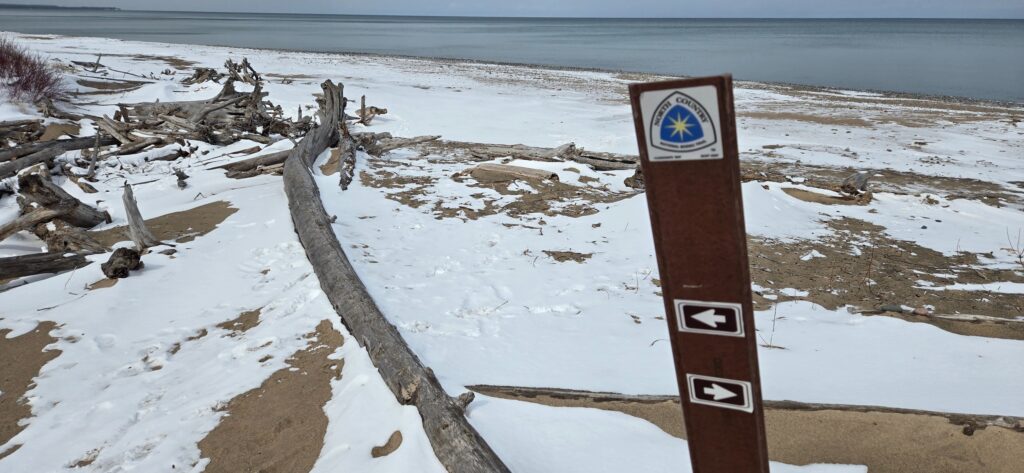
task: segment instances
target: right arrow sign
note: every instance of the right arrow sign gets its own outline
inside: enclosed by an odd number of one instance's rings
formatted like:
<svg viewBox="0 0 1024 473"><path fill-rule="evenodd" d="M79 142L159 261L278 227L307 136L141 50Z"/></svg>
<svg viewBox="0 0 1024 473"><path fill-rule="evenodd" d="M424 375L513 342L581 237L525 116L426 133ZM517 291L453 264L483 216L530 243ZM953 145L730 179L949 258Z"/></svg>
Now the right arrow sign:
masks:
<svg viewBox="0 0 1024 473"><path fill-rule="evenodd" d="M687 374L687 381L690 400L694 403L747 412L753 412L753 406L750 395L751 387L750 382L698 375Z"/></svg>
<svg viewBox="0 0 1024 473"><path fill-rule="evenodd" d="M729 336L740 337L745 336L743 324L742 309L741 304L720 302L710 302L675 299L678 327L680 331Z"/></svg>

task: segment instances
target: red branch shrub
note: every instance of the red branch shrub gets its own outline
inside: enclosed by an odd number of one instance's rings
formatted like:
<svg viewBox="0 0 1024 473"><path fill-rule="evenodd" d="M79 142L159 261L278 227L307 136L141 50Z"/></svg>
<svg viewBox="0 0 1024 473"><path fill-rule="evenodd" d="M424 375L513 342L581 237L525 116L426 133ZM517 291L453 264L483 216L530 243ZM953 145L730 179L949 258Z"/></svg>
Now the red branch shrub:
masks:
<svg viewBox="0 0 1024 473"><path fill-rule="evenodd" d="M65 90L60 73L48 64L45 59L30 52L25 48L15 43L7 37L0 37L0 86L12 99L20 99L35 102L46 99L53 100L64 94Z"/></svg>

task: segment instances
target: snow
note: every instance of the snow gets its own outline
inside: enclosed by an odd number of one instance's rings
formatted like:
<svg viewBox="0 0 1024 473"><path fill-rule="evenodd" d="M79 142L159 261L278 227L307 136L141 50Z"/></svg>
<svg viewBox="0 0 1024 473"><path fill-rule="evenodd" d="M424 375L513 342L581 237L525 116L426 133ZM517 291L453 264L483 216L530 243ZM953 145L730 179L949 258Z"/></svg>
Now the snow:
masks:
<svg viewBox="0 0 1024 473"><path fill-rule="evenodd" d="M1024 294L1024 283L1008 282L993 282L984 284L956 284L947 286L933 287L921 287L922 289L935 290L948 290L971 291L984 291L1009 294Z"/></svg>
<svg viewBox="0 0 1024 473"><path fill-rule="evenodd" d="M760 338L785 349L760 348L759 353L765 399L809 401L831 404L860 404L912 408L934 411L1021 416L1024 412L1024 402L1019 394L1024 387L1024 369L1009 361L1024 358L1024 345L1019 341L955 335L928 324L914 324L888 317L867 317L849 313L843 308L832 312L807 301L790 301L777 304L778 310L757 311L755 315Z"/></svg>
<svg viewBox="0 0 1024 473"><path fill-rule="evenodd" d="M652 424L622 413L590 408L559 408L480 396L473 405L469 414L475 428L488 438L492 446L501 457L508 459L510 468L518 473L579 472L623 472L668 473L691 472L687 443L672 437ZM814 464L800 467L771 461L769 470L773 473L867 473L867 468L859 466Z"/></svg>
<svg viewBox="0 0 1024 473"><path fill-rule="evenodd" d="M672 394L677 391L669 345L665 342L663 303L652 280L658 275L643 195L609 205L598 214L578 218L544 216L544 232L522 227L505 228L503 224L517 220L501 215L474 220L436 219L427 205L414 210L380 196L381 190L355 183L343 194L336 193L336 177L319 177L328 213L340 216L334 228L344 245L355 244L362 249L349 257L377 303L453 395L461 394L465 385L484 384L553 387L638 394ZM787 349L760 349L765 399L885 406L937 411L1024 415L1024 399L1008 395L1024 387L1024 368L994 361L1024 358L1024 342L961 336L924 324L851 314L844 308L830 311L805 301L781 303L773 344ZM773 195L769 198L745 198L747 205L757 206L758 221L779 229L772 237L794 236L815 225L798 221L815 215L804 208L819 205ZM544 256L542 250L565 249L594 254L584 265L556 262ZM462 189L452 181L428 198L457 203L479 189ZM421 157L397 152L388 157L392 162L423 166ZM421 171L442 179L456 170L433 163ZM967 397L959 394L973 386L1001 387ZM806 297L806 290L786 288L778 292L789 297ZM947 374L954 366L971 374L950 379ZM772 311L757 313L758 321L767 315L769 327ZM759 183L749 188L766 192ZM815 373L809 382L805 373Z"/></svg>
<svg viewBox="0 0 1024 473"><path fill-rule="evenodd" d="M800 258L803 261L808 261L815 258L825 258L825 256L816 250L812 250Z"/></svg>

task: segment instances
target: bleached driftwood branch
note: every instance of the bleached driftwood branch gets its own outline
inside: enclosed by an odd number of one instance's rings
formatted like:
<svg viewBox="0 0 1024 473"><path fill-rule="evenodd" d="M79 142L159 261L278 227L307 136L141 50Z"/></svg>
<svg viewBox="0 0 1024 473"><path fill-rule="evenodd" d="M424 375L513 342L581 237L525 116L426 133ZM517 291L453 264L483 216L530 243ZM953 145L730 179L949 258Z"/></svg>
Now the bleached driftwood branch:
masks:
<svg viewBox="0 0 1024 473"><path fill-rule="evenodd" d="M148 248L163 245L175 246L170 244L162 242L153 235L147 227L139 209L130 184L124 184L124 191L122 199L124 205L129 226L129 234L136 247L137 251L141 252Z"/></svg>

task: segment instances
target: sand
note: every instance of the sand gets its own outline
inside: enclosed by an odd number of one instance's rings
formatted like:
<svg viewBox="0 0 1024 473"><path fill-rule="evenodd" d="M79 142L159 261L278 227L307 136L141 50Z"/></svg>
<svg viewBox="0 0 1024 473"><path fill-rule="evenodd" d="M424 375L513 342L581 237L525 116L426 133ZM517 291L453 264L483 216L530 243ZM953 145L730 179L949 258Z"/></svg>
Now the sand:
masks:
<svg viewBox="0 0 1024 473"><path fill-rule="evenodd" d="M342 335L332 327L329 321L323 320L317 327L316 332L306 335L311 340L307 348L294 354L288 361L289 366L274 373L257 388L244 393L231 400L225 408L226 413L219 425L199 443L202 457L211 459L204 471L208 473L286 473L310 471L317 459L323 446L328 420L322 406L332 397L331 380L340 378L343 361L327 359L343 344Z"/></svg>
<svg viewBox="0 0 1024 473"><path fill-rule="evenodd" d="M46 350L44 348L57 340L48 333L56 327L53 322L41 322L34 330L14 338L6 338L11 330L0 330L0 445L1 447L25 428L18 423L31 417L31 408L22 398L34 385L33 379L38 376L41 369L45 364L60 354L59 350ZM6 451L0 451L0 459L12 453L18 446L9 446Z"/></svg>
<svg viewBox="0 0 1024 473"><path fill-rule="evenodd" d="M217 201L180 212L176 212L145 220L147 227L157 239L164 241L172 240L178 243L187 243L212 231L229 216L238 211L227 201ZM121 241L130 241L126 226L117 226L105 230L90 232L91 236L104 245L109 247Z"/></svg>

